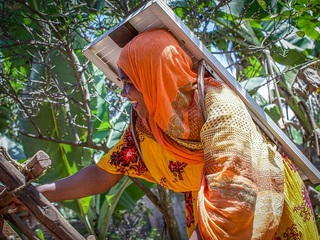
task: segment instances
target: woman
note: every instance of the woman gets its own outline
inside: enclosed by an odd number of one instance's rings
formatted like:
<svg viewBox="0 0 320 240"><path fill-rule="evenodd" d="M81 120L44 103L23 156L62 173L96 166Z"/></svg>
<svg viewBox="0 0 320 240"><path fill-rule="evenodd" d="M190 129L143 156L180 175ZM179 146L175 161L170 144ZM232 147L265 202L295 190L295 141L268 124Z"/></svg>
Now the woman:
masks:
<svg viewBox="0 0 320 240"><path fill-rule="evenodd" d="M77 198L105 191L115 184L124 174L141 178L157 183L176 192L185 193L187 226L189 238L196 229L204 239L317 239L317 231L314 217L307 191L294 167L286 157L280 155L274 146L253 122L245 106L234 92L223 83L209 77L205 79L205 109L200 108L197 86L197 73L193 71L190 57L186 54L172 35L166 30L152 30L140 34L125 46L118 61L119 75L124 84L122 95L130 100L135 111L132 117L133 121L116 146L95 165L89 166L69 178L50 184L37 187L50 201L58 201L68 198ZM105 185L96 185L102 181Z"/></svg>
<svg viewBox="0 0 320 240"><path fill-rule="evenodd" d="M137 114L134 118L134 126L124 134L123 140L118 143L114 150L100 160L98 166L114 174L120 173L143 178L157 183L174 191L185 193L188 231L190 236L197 224L203 239L286 239L294 236L298 239L317 239L315 220L307 191L293 166L287 158L280 155L274 146L253 122L241 100L224 84L211 78L205 78L205 108L207 119L203 119L202 109L200 107L196 81L198 76L192 69L192 61L167 30L152 30L139 35L125 46L118 61L119 74L124 84L122 95L130 100ZM137 145L133 140L137 138Z"/></svg>

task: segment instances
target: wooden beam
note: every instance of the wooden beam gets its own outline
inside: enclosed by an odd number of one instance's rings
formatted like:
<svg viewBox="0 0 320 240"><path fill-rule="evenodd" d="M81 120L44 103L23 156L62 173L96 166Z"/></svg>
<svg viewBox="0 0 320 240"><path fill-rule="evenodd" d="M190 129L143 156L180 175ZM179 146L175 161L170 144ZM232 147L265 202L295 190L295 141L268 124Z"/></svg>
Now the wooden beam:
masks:
<svg viewBox="0 0 320 240"><path fill-rule="evenodd" d="M4 215L4 219L10 222L19 229L22 234L29 240L38 240L40 239L32 229L28 227L28 226L25 221L24 221L15 213L9 213Z"/></svg>
<svg viewBox="0 0 320 240"><path fill-rule="evenodd" d="M28 209L30 213L34 215L42 225L48 229L57 239L69 240L84 239L62 216L58 210L40 193L36 189L33 185L29 184L27 180L31 175L26 177L8 160L8 157L4 151L0 151L0 181L4 184L6 188L9 193L13 193Z"/></svg>
<svg viewBox="0 0 320 240"><path fill-rule="evenodd" d="M10 239L21 240L21 238L19 236L5 220L0 215L0 240L5 240Z"/></svg>

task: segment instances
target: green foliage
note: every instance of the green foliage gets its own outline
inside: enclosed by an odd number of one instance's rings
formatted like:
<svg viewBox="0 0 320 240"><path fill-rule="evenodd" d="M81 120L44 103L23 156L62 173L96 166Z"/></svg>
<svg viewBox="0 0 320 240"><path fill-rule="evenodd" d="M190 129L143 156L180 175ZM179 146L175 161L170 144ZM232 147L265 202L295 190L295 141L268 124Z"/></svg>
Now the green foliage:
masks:
<svg viewBox="0 0 320 240"><path fill-rule="evenodd" d="M123 183L118 184L111 189L105 197L106 198L102 205L100 214L99 219L97 225L97 230L98 228L100 234L99 237L101 239L105 239L108 232L108 229L109 223L115 208L122 194L127 187L132 183L130 179L127 177L122 178Z"/></svg>
<svg viewBox="0 0 320 240"><path fill-rule="evenodd" d="M271 10L271 4L274 8L273 1L267 1L267 2L262 0L258 1L252 1L248 0L242 1L237 0L233 0L229 2L231 3L225 5L218 9L222 11L222 12L230 14L230 19L231 17L233 21L234 20L241 18L255 18L260 19L264 18L268 16L267 8ZM214 2L218 5L219 4L219 0Z"/></svg>
<svg viewBox="0 0 320 240"><path fill-rule="evenodd" d="M38 229L36 231L36 235L38 236L40 240L45 240L45 237L42 230Z"/></svg>
<svg viewBox="0 0 320 240"><path fill-rule="evenodd" d="M128 210L119 210L114 213L114 218L113 225L108 234L106 239L139 239L158 240L162 239L160 233L158 229L148 227L148 215L153 213L144 205L142 201L138 201L134 209Z"/></svg>
<svg viewBox="0 0 320 240"><path fill-rule="evenodd" d="M266 99L262 94L266 95L267 91L266 83L266 79L263 77L255 77L239 83L244 87L244 88L262 108L268 105L270 103Z"/></svg>
<svg viewBox="0 0 320 240"><path fill-rule="evenodd" d="M94 66L89 67L90 73L94 76L93 79L94 84L89 84L89 91L96 95L92 100L90 104L92 117L93 117L93 141L98 143L104 140L109 134L112 130L112 126L110 122L110 118L109 103L106 101L107 97L107 91L104 80L105 76Z"/></svg>
<svg viewBox="0 0 320 240"><path fill-rule="evenodd" d="M0 23L1 30L0 47L1 64L0 69L0 132L10 136L9 147L21 150L20 140L27 158L40 149L48 153L52 160L52 167L38 182L43 183L68 176L88 165L95 162L117 142L128 123L129 104L125 103L123 108L119 108L122 102L117 95L120 91L109 82L97 68L88 62L82 54L82 50L85 45L115 25L136 6L142 1L72 1L34 0L27 3L16 1L6 1L0 6L3 17ZM304 139L312 134L313 129L307 116L308 108L301 100L293 95L291 88L297 73L297 68L319 56L319 19L320 7L317 1L301 0L289 1L263 0L201 1L188 0L169 2L172 8L211 50L223 54L238 80L276 123L281 117L279 107L270 103L275 102L275 96L285 100L285 106L289 106L294 115L290 121L301 124L302 130L290 127L290 135L294 142L310 147ZM113 212L118 210L119 215L129 214L137 200L144 194L127 178L108 193L75 201L67 201L62 204L78 213L90 233L105 236ZM266 62L265 50L270 51L273 66L281 66L282 72L275 70L281 96L269 93L266 86L270 80L270 71L265 71ZM24 159L25 155L18 155L17 159ZM17 134L18 125L22 135ZM154 238L158 237L158 233L154 232Z"/></svg>
<svg viewBox="0 0 320 240"><path fill-rule="evenodd" d="M276 123L281 119L281 114L279 108L276 104L271 104L269 105L268 105L263 108L266 113L270 116L272 120Z"/></svg>
<svg viewBox="0 0 320 240"><path fill-rule="evenodd" d="M291 25L286 23L279 25L279 23L274 21L267 21L261 23L263 30L267 33L269 38L273 43L270 47L272 51L272 56L275 61L280 64L289 66L293 66L296 64L300 64L306 61L306 57L310 55L311 51L314 47L314 44L312 40L306 36L303 38L299 37L296 33L298 29Z"/></svg>
<svg viewBox="0 0 320 240"><path fill-rule="evenodd" d="M0 106L0 133L4 133L7 129L12 121L12 119L10 115L10 109L9 111L8 107L3 105L4 106Z"/></svg>
<svg viewBox="0 0 320 240"><path fill-rule="evenodd" d="M128 122L127 116L128 104L125 104L126 108L120 109L121 101L117 99L111 99L112 94L105 89L115 91L115 87L109 87L104 75L91 64L87 65L86 60L81 51L87 43L121 20L121 14L115 17L114 12L104 1L90 1L80 4L73 2L59 2L48 0L44 5L42 1L36 0L29 4L6 2L1 12L7 16L1 21L2 37L0 43L0 50L3 61L1 67L1 77L6 80L1 82L0 96L9 96L15 99L14 105L5 99L0 114L1 131L11 127L18 120L21 133L20 139L27 157L31 156L40 149L46 152L52 160L51 168L39 179L39 183L49 182L72 175L84 167L95 162L95 158L103 154L118 141ZM98 209L96 219L102 214L99 221L104 223L100 227L105 233L108 226L105 218L106 214L110 217L127 185L116 185L123 190L105 195L84 198L78 200L66 201L60 204L73 210L77 213L86 225L88 232L99 235L99 231L93 229L92 210L92 205ZM135 197L130 201L130 194L126 194L132 208L133 203L144 194L138 191L131 187ZM10 108L20 108L19 118L11 119ZM110 115L110 104L113 104L114 112ZM127 207L125 201L121 200L121 207ZM94 205L103 196L102 204ZM110 204L114 205L111 209L107 208ZM116 113L123 110L123 114ZM126 6L126 11L131 7ZM132 4L138 4L137 0Z"/></svg>
<svg viewBox="0 0 320 240"><path fill-rule="evenodd" d="M126 191L123 192L116 206L115 210L124 210L122 209L128 210L132 210L136 205L137 201L141 199L142 196L144 196L144 192L134 184L132 184L127 187ZM152 188L155 184L156 183L152 183L142 180L145 186L149 188Z"/></svg>
<svg viewBox="0 0 320 240"><path fill-rule="evenodd" d="M245 79L255 78L256 76L260 76L264 74L264 65L263 67L259 59L255 56L252 56L244 60L242 64L247 67L242 71L245 77Z"/></svg>
<svg viewBox="0 0 320 240"><path fill-rule="evenodd" d="M292 141L296 144L298 145L302 145L303 143L302 135L301 132L293 127L290 128L290 133Z"/></svg>

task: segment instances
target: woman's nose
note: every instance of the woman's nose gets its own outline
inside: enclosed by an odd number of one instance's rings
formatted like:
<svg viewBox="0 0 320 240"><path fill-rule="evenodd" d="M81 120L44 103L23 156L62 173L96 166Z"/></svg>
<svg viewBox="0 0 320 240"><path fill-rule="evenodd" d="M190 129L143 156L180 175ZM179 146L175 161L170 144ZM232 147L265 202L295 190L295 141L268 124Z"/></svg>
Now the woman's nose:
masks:
<svg viewBox="0 0 320 240"><path fill-rule="evenodd" d="M126 93L127 94L125 90L126 89L122 89L121 93L119 94L123 97L126 97Z"/></svg>
<svg viewBox="0 0 320 240"><path fill-rule="evenodd" d="M125 85L122 90L120 94L122 97L127 97L128 89L129 88Z"/></svg>

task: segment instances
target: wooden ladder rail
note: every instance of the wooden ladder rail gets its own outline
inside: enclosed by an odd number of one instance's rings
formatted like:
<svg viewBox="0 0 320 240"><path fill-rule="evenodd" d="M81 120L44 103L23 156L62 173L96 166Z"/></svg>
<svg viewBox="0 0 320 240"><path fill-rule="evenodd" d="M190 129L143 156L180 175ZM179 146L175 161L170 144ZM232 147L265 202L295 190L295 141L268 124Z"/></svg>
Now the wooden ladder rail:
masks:
<svg viewBox="0 0 320 240"><path fill-rule="evenodd" d="M34 234L30 228L29 230L16 214L7 212L9 208L8 204L16 198L22 203L23 203L32 215L36 217L39 223L55 236L56 239L71 240L85 239L67 222L56 208L31 184L31 181L39 177L47 168L52 163L48 155L42 151L37 152L34 156L23 165L19 165L23 167L18 170L19 164L14 162L8 155L3 147L1 147L0 156L0 182L4 185L5 189L0 194L0 239L7 239L11 236L15 239L21 239L15 232L7 222L8 221L12 222L28 239L39 239L36 234Z"/></svg>

